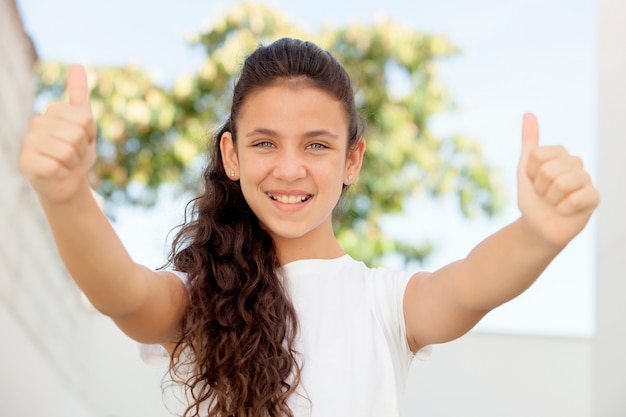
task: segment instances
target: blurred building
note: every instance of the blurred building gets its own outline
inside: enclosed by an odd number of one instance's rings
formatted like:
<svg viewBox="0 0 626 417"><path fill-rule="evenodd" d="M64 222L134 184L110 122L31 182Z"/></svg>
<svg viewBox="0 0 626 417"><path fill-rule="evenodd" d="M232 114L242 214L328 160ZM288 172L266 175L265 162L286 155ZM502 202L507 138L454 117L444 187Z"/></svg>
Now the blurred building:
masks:
<svg viewBox="0 0 626 417"><path fill-rule="evenodd" d="M0 200L0 372L0 417L27 417L43 415L54 417L85 417L125 415L149 415L153 410L163 411L159 389L161 369L157 372L140 364L134 345L116 330L110 338L106 335L111 323L91 310L70 278L60 260L36 196L18 170L18 160L22 139L32 115L36 90L35 79L36 52L22 25L14 0L0 0L0 186L2 193ZM130 388L142 383L140 375L145 375L151 385L151 407L142 404L143 400L130 393ZM133 363L140 372L133 376ZM125 370L125 354L130 365ZM124 406L125 402L133 403L136 407Z"/></svg>
<svg viewBox="0 0 626 417"><path fill-rule="evenodd" d="M0 200L0 229L3 237L0 242L0 332L2 340L0 351L0 416L30 416L47 414L46 410L59 410L55 415L92 416L84 409L79 399L82 393L87 357L84 347L89 341L89 323L91 316L60 262L35 195L18 172L18 160L20 141L26 130L32 113L35 90L34 66L36 61L36 54L28 35L24 33L15 3L11 0L0 0L0 181L2 192Z"/></svg>

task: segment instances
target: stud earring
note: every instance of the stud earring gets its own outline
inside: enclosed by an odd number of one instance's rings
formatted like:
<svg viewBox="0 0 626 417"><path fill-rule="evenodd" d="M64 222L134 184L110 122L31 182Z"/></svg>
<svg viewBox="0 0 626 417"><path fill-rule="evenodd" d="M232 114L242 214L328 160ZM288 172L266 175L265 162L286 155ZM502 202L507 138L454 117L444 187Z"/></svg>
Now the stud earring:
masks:
<svg viewBox="0 0 626 417"><path fill-rule="evenodd" d="M352 175L348 175L348 181L352 181Z"/></svg>
<svg viewBox="0 0 626 417"><path fill-rule="evenodd" d="M230 172L230 177L234 177L235 175L235 173L232 169Z"/></svg>

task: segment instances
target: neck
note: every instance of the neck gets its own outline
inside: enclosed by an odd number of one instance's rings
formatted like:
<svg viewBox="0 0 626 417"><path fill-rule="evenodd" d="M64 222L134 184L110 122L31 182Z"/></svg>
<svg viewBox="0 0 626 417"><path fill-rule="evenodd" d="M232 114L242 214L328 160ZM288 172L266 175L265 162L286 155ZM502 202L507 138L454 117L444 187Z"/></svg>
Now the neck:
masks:
<svg viewBox="0 0 626 417"><path fill-rule="evenodd" d="M340 257L345 253L334 235L331 227L329 231L325 233L318 233L322 230L296 238L286 238L278 236L272 236L277 250L279 260L282 265L298 260L305 259L332 259Z"/></svg>

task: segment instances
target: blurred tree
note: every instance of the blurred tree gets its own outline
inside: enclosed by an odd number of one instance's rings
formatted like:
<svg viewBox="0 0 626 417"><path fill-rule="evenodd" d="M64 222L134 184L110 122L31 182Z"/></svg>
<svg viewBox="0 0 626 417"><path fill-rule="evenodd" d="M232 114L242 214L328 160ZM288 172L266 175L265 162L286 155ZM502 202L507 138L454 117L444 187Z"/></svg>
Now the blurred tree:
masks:
<svg viewBox="0 0 626 417"><path fill-rule="evenodd" d="M389 21L380 21L370 26L355 24L341 28L324 27L316 34L306 33L290 22L287 17L262 5L241 4L232 8L211 26L193 35L190 43L206 52L206 58L195 74L180 76L170 89L156 85L145 72L134 66L91 69L92 108L100 129L99 158L93 171L93 185L100 193L116 202L147 205L154 205L161 183L176 183L181 191L199 187L198 179L204 158L207 134L228 116L233 84L246 54L258 45L286 36L308 39L333 52L354 78L358 108L367 122L366 136L367 144L366 161L359 180L352 188L335 223L338 237L348 252L373 264L379 263L385 254L396 253L408 260L421 260L432 250L429 243L402 242L388 235L379 225L384 214L399 214L408 198L456 195L462 215L469 217L481 214L492 215L502 207L502 195L492 168L484 161L479 143L461 135L444 138L437 137L429 130L428 121L431 116L452 109L453 103L446 90L436 78L436 62L459 52L443 36L422 34L396 25ZM67 65L56 62L41 62L39 68L39 92L47 97L59 97Z"/></svg>

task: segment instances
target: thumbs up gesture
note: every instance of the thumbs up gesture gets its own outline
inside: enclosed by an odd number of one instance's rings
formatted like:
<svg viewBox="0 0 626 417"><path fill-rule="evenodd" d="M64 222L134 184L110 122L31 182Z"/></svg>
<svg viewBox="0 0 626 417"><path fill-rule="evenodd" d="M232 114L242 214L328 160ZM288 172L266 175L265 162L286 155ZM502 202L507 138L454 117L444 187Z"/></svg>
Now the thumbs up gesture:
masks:
<svg viewBox="0 0 626 417"><path fill-rule="evenodd" d="M556 246L564 246L584 228L599 202L599 192L593 185L589 175L584 169L581 159L571 155L561 146L539 146L539 131L536 117L532 114L525 114L523 119L522 136L522 149L518 169L518 206L527 225L545 243Z"/></svg>
<svg viewBox="0 0 626 417"><path fill-rule="evenodd" d="M89 187L87 175L96 158L96 149L95 142L97 131L91 112L89 100L89 91L85 69L81 66L75 65L69 68L67 76L67 91L70 103L51 102L42 114L33 118L23 142L23 146L20 158L20 168L44 203L61 204L71 199L81 187Z"/></svg>

